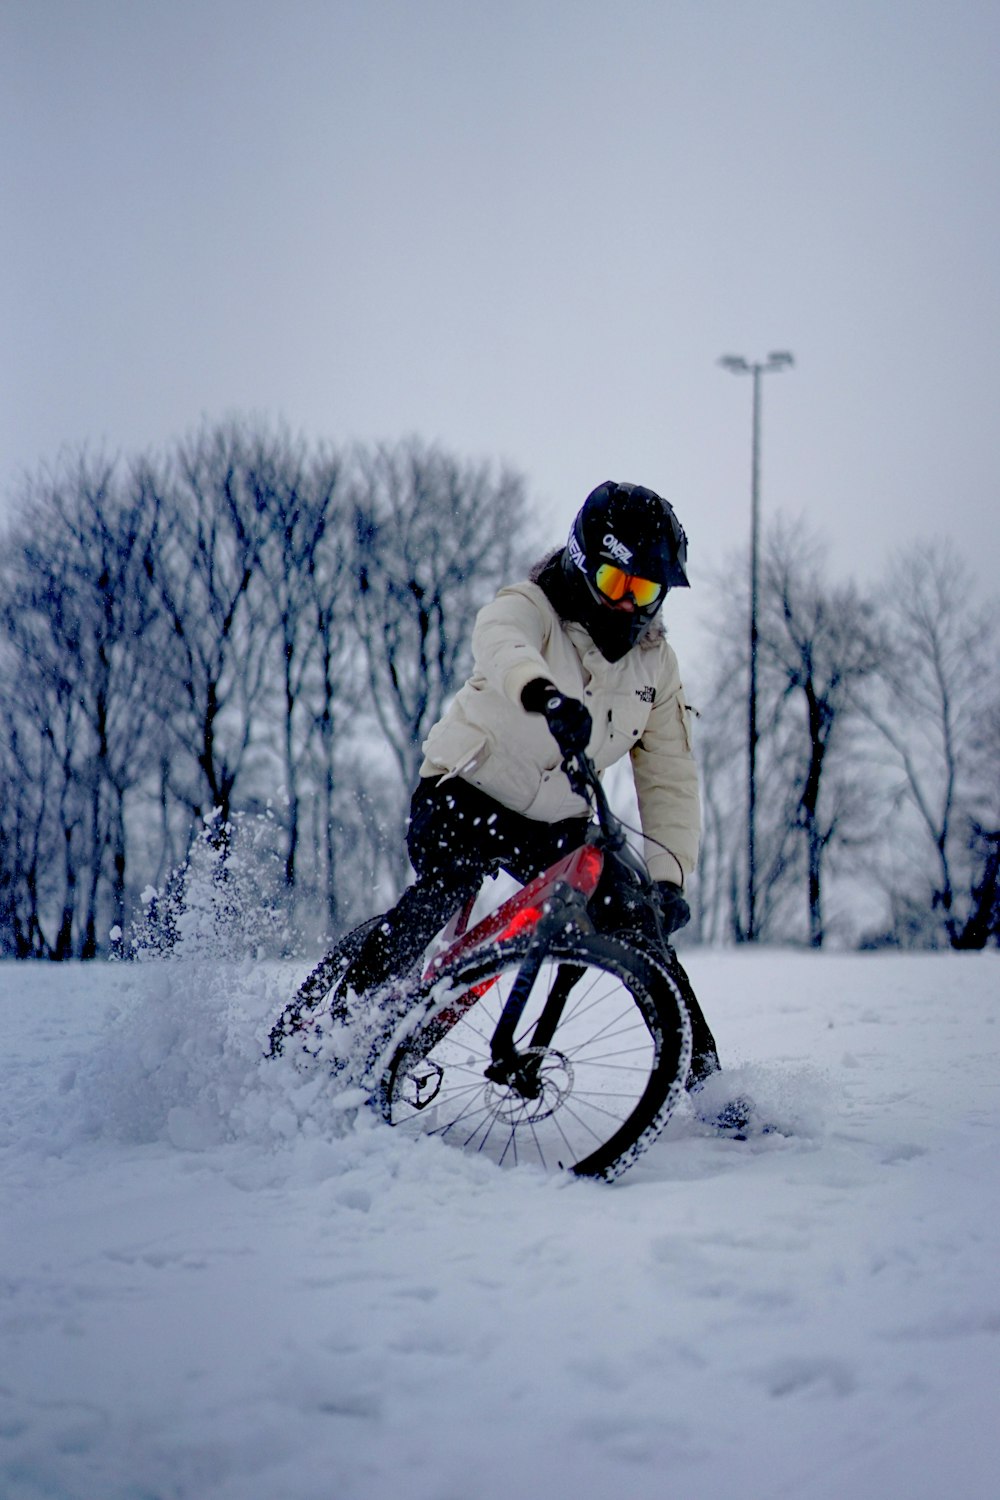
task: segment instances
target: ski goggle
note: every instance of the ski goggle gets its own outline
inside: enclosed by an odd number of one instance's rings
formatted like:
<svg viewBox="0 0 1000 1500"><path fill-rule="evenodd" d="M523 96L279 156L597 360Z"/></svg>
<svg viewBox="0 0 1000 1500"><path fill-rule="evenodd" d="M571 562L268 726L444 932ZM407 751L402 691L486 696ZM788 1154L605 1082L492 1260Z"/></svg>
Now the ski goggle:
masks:
<svg viewBox="0 0 1000 1500"><path fill-rule="evenodd" d="M594 579L597 587L604 596L616 603L630 593L638 609L650 608L660 600L664 592L664 587L661 583L629 574L614 564L602 564L597 570Z"/></svg>

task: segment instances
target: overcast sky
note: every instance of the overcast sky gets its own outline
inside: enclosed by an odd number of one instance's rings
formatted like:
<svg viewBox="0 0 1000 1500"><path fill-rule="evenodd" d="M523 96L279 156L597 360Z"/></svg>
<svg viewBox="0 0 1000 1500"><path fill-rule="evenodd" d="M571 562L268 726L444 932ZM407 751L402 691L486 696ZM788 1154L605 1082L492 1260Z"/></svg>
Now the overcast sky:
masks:
<svg viewBox="0 0 1000 1500"><path fill-rule="evenodd" d="M235 413L281 419L310 438L427 437L467 456L501 456L526 475L543 531L558 541L588 489L607 477L634 479L670 496L690 533L695 582L746 540L749 526L751 382L719 369L718 356L792 350L797 368L763 381L763 514L804 515L828 539L831 570L873 576L900 541L951 535L986 583L1000 573L997 460L1000 419L1000 4L991 0L268 0L0 0L0 256L0 495L70 444L129 454L169 445L201 423ZM680 630L699 607L695 592L676 606Z"/></svg>

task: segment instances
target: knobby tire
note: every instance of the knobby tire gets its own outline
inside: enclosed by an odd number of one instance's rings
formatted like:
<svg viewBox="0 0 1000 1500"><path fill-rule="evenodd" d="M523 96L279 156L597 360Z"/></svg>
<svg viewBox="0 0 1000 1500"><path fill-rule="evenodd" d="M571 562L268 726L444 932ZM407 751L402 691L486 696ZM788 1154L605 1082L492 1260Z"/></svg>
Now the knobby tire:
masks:
<svg viewBox="0 0 1000 1500"><path fill-rule="evenodd" d="M684 1088L691 1058L691 1028L682 992L667 966L615 939L597 934L569 931L550 946L516 1036L517 1050L527 1049L538 1065L539 1093L533 1099L484 1076L491 1060L490 1043L504 1000L528 951L529 937L505 941L502 947L474 952L437 975L414 996L415 1023L382 1072L375 1090L375 1100L388 1123L439 1137L505 1165L529 1161L545 1169L610 1180L624 1172L661 1132ZM533 1050L529 1045L547 992L562 964L581 969L554 1034Z"/></svg>
<svg viewBox="0 0 1000 1500"><path fill-rule="evenodd" d="M335 994L349 966L357 956L365 939L382 918L375 917L352 929L329 951L304 980L272 1028L269 1038L269 1057L279 1056L290 1039L297 1039L306 1051L312 1050L308 1044L309 1035L317 1036L324 1021L344 1020L349 1017Z"/></svg>

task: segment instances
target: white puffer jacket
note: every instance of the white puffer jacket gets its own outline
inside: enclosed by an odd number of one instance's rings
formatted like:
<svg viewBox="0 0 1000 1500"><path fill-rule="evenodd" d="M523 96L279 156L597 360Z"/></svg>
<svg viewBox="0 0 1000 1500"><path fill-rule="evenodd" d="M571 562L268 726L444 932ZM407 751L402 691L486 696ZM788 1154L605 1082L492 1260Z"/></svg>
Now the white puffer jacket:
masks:
<svg viewBox="0 0 1000 1500"><path fill-rule="evenodd" d="M520 702L521 691L530 680L546 677L563 693L585 702L594 722L588 752L600 772L630 753L649 869L654 878L682 882L696 865L700 824L697 770L691 752L690 728L675 654L660 632L644 640L617 663L607 662L581 624L561 620L538 585L524 581L504 588L478 615L473 637L474 671L425 742L421 776L459 776L512 810L543 823L586 814L587 806L571 789L561 766L561 755L542 715L526 713Z"/></svg>

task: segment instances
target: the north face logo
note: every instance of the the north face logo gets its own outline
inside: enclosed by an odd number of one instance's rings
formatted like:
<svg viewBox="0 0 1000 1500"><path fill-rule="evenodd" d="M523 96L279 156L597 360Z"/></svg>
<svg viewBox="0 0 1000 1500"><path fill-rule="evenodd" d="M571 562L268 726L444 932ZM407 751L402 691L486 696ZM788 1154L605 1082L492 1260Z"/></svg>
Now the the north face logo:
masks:
<svg viewBox="0 0 1000 1500"><path fill-rule="evenodd" d="M653 704L655 700L655 689L650 685L635 689L637 697L643 702Z"/></svg>

